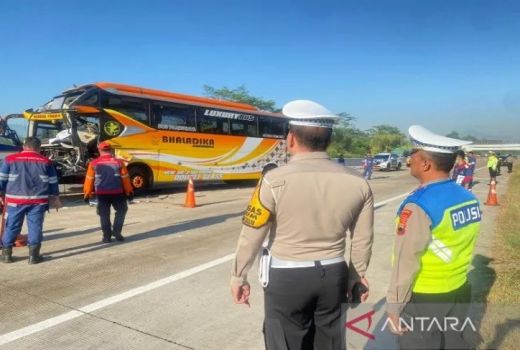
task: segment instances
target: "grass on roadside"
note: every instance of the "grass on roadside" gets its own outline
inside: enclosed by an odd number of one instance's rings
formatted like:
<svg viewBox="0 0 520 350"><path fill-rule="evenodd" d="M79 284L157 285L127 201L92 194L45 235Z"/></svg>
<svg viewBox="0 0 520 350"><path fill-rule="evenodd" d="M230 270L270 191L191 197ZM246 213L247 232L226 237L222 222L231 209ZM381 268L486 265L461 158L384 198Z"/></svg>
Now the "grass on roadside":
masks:
<svg viewBox="0 0 520 350"><path fill-rule="evenodd" d="M518 170L511 174L509 181L507 195L500 200L501 208L497 219L497 223L493 253L494 262L492 264L496 274L496 280L492 287L488 297L488 303L514 304L520 304L520 173Z"/></svg>
<svg viewBox="0 0 520 350"><path fill-rule="evenodd" d="M520 307L520 190L520 173L517 169L510 177L506 195L499 198L500 206L496 221L496 226L492 251L492 258L489 268L494 271L493 276L496 278L487 296L485 312L480 329L483 341L477 349L518 349L520 342L520 321L518 316Z"/></svg>

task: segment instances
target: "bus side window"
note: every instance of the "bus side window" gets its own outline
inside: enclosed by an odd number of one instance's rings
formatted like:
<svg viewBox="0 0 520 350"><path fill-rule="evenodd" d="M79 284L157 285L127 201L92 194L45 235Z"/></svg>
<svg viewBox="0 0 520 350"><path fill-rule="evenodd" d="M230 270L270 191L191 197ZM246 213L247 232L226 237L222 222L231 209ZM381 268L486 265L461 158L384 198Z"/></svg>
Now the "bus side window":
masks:
<svg viewBox="0 0 520 350"><path fill-rule="evenodd" d="M180 105L156 104L153 108L155 118L154 127L164 130L196 131L195 120L195 108L193 107Z"/></svg>
<svg viewBox="0 0 520 350"><path fill-rule="evenodd" d="M281 119L270 118L264 117L259 119L259 133L261 137L272 138L286 138L286 121L280 118Z"/></svg>
<svg viewBox="0 0 520 350"><path fill-rule="evenodd" d="M257 132L256 119L252 121L238 120L231 120L231 134L234 135L239 135L253 137L258 137Z"/></svg>
<svg viewBox="0 0 520 350"><path fill-rule="evenodd" d="M144 124L149 125L149 121L148 114L149 109L147 101L145 100L135 98L107 95L103 104L104 109L105 108L113 109Z"/></svg>
<svg viewBox="0 0 520 350"><path fill-rule="evenodd" d="M98 92L97 90L93 90L86 93L82 96L78 102L78 104L90 106L98 107L99 103Z"/></svg>
<svg viewBox="0 0 520 350"><path fill-rule="evenodd" d="M212 117L208 116L201 115L197 117L197 123L198 131L203 133L224 134L229 134L229 120L225 118Z"/></svg>

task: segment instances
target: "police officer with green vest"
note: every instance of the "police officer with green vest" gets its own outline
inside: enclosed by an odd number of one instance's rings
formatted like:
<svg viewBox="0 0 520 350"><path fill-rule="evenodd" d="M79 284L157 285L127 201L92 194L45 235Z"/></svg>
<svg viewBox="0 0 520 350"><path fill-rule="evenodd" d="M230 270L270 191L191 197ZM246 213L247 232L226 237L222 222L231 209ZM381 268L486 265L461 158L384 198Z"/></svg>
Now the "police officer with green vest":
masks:
<svg viewBox="0 0 520 350"><path fill-rule="evenodd" d="M462 146L470 142L450 138L437 135L420 126L411 126L408 131L414 148L411 158L410 173L420 181L420 186L402 203L398 211L396 221L396 235L393 256L393 267L389 289L387 293L387 309L389 330L398 335L398 343L401 349L465 349L474 347L471 336L477 336L467 322L468 303L471 297L471 290L468 282L467 275L480 226L481 214L478 200L473 194L449 179L449 173L454 164L456 151ZM445 326L454 324L458 322L456 327ZM467 327L461 327L465 322Z"/></svg>

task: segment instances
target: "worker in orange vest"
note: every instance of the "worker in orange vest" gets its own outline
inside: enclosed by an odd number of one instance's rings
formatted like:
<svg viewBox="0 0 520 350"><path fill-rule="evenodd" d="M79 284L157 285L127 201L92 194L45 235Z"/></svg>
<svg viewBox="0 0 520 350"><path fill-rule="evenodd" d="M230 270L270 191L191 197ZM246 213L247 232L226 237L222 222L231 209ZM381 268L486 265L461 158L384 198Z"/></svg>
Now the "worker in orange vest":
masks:
<svg viewBox="0 0 520 350"><path fill-rule="evenodd" d="M89 164L85 180L83 192L85 201L89 202L90 197L95 194L98 200L98 214L100 218L101 227L103 234L102 243L111 243L111 236L114 236L117 241L124 241L122 234L122 229L127 211L127 198L130 202L133 198L133 190L125 164L120 159L116 159L112 154L111 149L111 145L107 142L101 142L98 146L100 156ZM110 218L110 206L114 207L115 213L114 225L112 225Z"/></svg>

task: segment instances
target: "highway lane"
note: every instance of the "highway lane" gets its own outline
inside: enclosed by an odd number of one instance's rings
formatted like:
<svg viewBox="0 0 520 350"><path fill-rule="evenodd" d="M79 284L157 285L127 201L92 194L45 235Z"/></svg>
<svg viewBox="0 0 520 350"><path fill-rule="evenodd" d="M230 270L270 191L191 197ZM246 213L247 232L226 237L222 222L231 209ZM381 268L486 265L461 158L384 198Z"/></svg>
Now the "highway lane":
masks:
<svg viewBox="0 0 520 350"><path fill-rule="evenodd" d="M76 202L69 203L69 207L58 213L53 212L47 217L43 252L53 256L48 262L29 267L25 259L27 251L21 248L15 250L18 261L13 264L1 266L0 289L0 342L7 349L98 348L217 349L263 349L261 327L263 309L261 289L256 282L256 271L251 271L253 293L251 309L232 304L228 287L230 260L240 228L241 215L252 192L252 187L216 186L197 192L197 201L200 206L194 209L182 208L184 197L182 193L160 194L142 198L130 207L124 234L128 237L127 242L108 245L99 243L101 237L94 209ZM390 250L393 239L393 217L400 201L397 197L416 187L416 181L404 170L399 172L376 172L371 183L377 202L383 203L376 211L376 237L374 247L374 255L368 277L371 283L371 302L375 303L383 299L388 280Z"/></svg>

